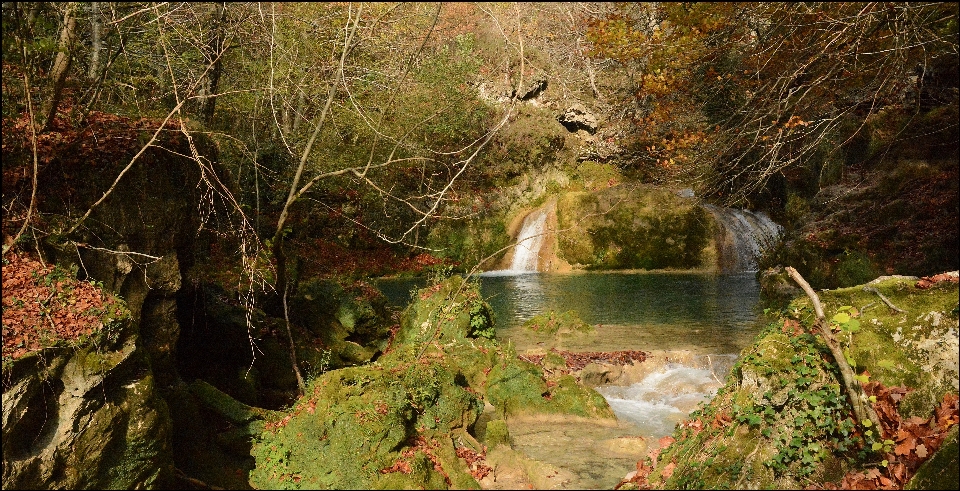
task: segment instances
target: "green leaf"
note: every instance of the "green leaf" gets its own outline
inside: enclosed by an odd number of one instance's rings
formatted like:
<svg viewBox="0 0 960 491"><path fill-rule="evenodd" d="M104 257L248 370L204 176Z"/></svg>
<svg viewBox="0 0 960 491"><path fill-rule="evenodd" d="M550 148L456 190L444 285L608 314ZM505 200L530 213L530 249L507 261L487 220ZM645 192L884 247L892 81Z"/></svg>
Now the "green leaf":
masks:
<svg viewBox="0 0 960 491"><path fill-rule="evenodd" d="M858 332L860 329L860 321L856 319L850 319L845 325L845 330L846 330L852 333Z"/></svg>
<svg viewBox="0 0 960 491"><path fill-rule="evenodd" d="M852 367L856 367L857 365L856 361L853 358L849 351L845 349L843 352L846 360L848 364Z"/></svg>
<svg viewBox="0 0 960 491"><path fill-rule="evenodd" d="M843 312L849 310L853 308L852 306L842 306L837 309L839 313L840 312Z"/></svg>
<svg viewBox="0 0 960 491"><path fill-rule="evenodd" d="M865 384L869 381L869 377L865 375L856 375L855 377L861 384Z"/></svg>
<svg viewBox="0 0 960 491"><path fill-rule="evenodd" d="M886 360L881 360L876 363L876 365L882 368L891 369L893 369L895 365L893 361L884 359Z"/></svg>
<svg viewBox="0 0 960 491"><path fill-rule="evenodd" d="M887 467L889 463L888 460L885 459L881 461L880 464L883 467Z"/></svg>
<svg viewBox="0 0 960 491"><path fill-rule="evenodd" d="M873 451L877 451L881 449L883 446L883 444L878 442L874 442L871 447Z"/></svg>
<svg viewBox="0 0 960 491"><path fill-rule="evenodd" d="M862 425L867 428L871 427L873 423L872 422L871 420L867 419L862 422Z"/></svg>
<svg viewBox="0 0 960 491"><path fill-rule="evenodd" d="M840 312L835 315L832 320L837 323L839 324L843 324L847 323L851 319L849 315L843 312Z"/></svg>

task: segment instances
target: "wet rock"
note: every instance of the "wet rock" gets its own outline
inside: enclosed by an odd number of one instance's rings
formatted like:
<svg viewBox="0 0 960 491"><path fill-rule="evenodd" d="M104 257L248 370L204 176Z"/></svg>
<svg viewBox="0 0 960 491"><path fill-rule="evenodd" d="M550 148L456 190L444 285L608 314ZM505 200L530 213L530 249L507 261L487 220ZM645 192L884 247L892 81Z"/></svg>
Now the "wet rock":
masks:
<svg viewBox="0 0 960 491"><path fill-rule="evenodd" d="M580 371L580 379L582 384L591 387L614 383L621 377L623 369L619 366L606 364L590 363Z"/></svg>

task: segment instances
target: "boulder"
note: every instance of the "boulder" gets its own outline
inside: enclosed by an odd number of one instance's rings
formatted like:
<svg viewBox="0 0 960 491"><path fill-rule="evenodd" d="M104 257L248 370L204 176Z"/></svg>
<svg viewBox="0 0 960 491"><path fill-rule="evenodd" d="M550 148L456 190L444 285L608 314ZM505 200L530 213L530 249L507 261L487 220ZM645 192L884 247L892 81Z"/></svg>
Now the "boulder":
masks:
<svg viewBox="0 0 960 491"><path fill-rule="evenodd" d="M3 370L4 389L2 399L3 471L2 484L4 489L127 489L169 486L174 472L169 437L171 427L167 405L158 394L145 349L138 346L139 338L130 320L126 318L114 343L104 333L84 345L50 348L28 354L14 361Z"/></svg>
<svg viewBox="0 0 960 491"><path fill-rule="evenodd" d="M518 99L523 101L535 98L547 88L547 78L541 75L533 78L528 82L518 91L516 95Z"/></svg>
<svg viewBox="0 0 960 491"><path fill-rule="evenodd" d="M558 116L558 120L568 131L573 132L580 130L585 130L591 134L597 133L598 125L598 118L593 114L581 103L578 102L573 104Z"/></svg>

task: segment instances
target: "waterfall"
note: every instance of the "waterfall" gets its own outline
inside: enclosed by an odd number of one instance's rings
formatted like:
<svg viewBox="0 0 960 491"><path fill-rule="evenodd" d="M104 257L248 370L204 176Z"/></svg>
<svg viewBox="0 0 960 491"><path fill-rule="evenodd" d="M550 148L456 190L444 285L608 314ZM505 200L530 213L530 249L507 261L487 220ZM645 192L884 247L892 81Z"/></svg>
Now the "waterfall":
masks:
<svg viewBox="0 0 960 491"><path fill-rule="evenodd" d="M763 212L754 212L743 209L723 208L708 204L701 205L715 216L722 229L717 242L718 253L722 272L755 272L758 268L756 261L763 251L775 245L779 239L782 232L782 227L774 222Z"/></svg>
<svg viewBox="0 0 960 491"><path fill-rule="evenodd" d="M545 228L549 207L544 206L530 213L525 218L517 238L517 245L514 250L514 254L510 270L516 272L538 272L539 253L544 240Z"/></svg>

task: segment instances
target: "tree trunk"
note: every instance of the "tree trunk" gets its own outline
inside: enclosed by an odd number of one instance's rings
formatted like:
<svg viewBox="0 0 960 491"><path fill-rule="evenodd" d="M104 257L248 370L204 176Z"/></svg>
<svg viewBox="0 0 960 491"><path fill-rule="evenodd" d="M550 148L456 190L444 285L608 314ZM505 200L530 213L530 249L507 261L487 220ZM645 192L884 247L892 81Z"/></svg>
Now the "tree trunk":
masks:
<svg viewBox="0 0 960 491"><path fill-rule="evenodd" d="M102 25L99 14L99 2L91 2L89 5L89 11L91 35L91 49L87 73L87 78L91 81L96 81L100 75L100 53L103 47L102 32Z"/></svg>
<svg viewBox="0 0 960 491"><path fill-rule="evenodd" d="M76 3L69 3L65 8L62 30L61 29L57 55L50 73L50 83L52 90L42 107L41 115L44 119L41 125L42 131L49 129L59 106L62 93L72 60L76 36L76 19L74 12L76 7Z"/></svg>
<svg viewBox="0 0 960 491"><path fill-rule="evenodd" d="M208 56L213 60L213 64L207 75L208 79L202 86L203 95L200 99L200 115L203 122L209 124L213 119L217 94L219 87L219 82L222 72L222 61L224 33L227 15L226 3L218 3L215 22L214 34L208 45Z"/></svg>

